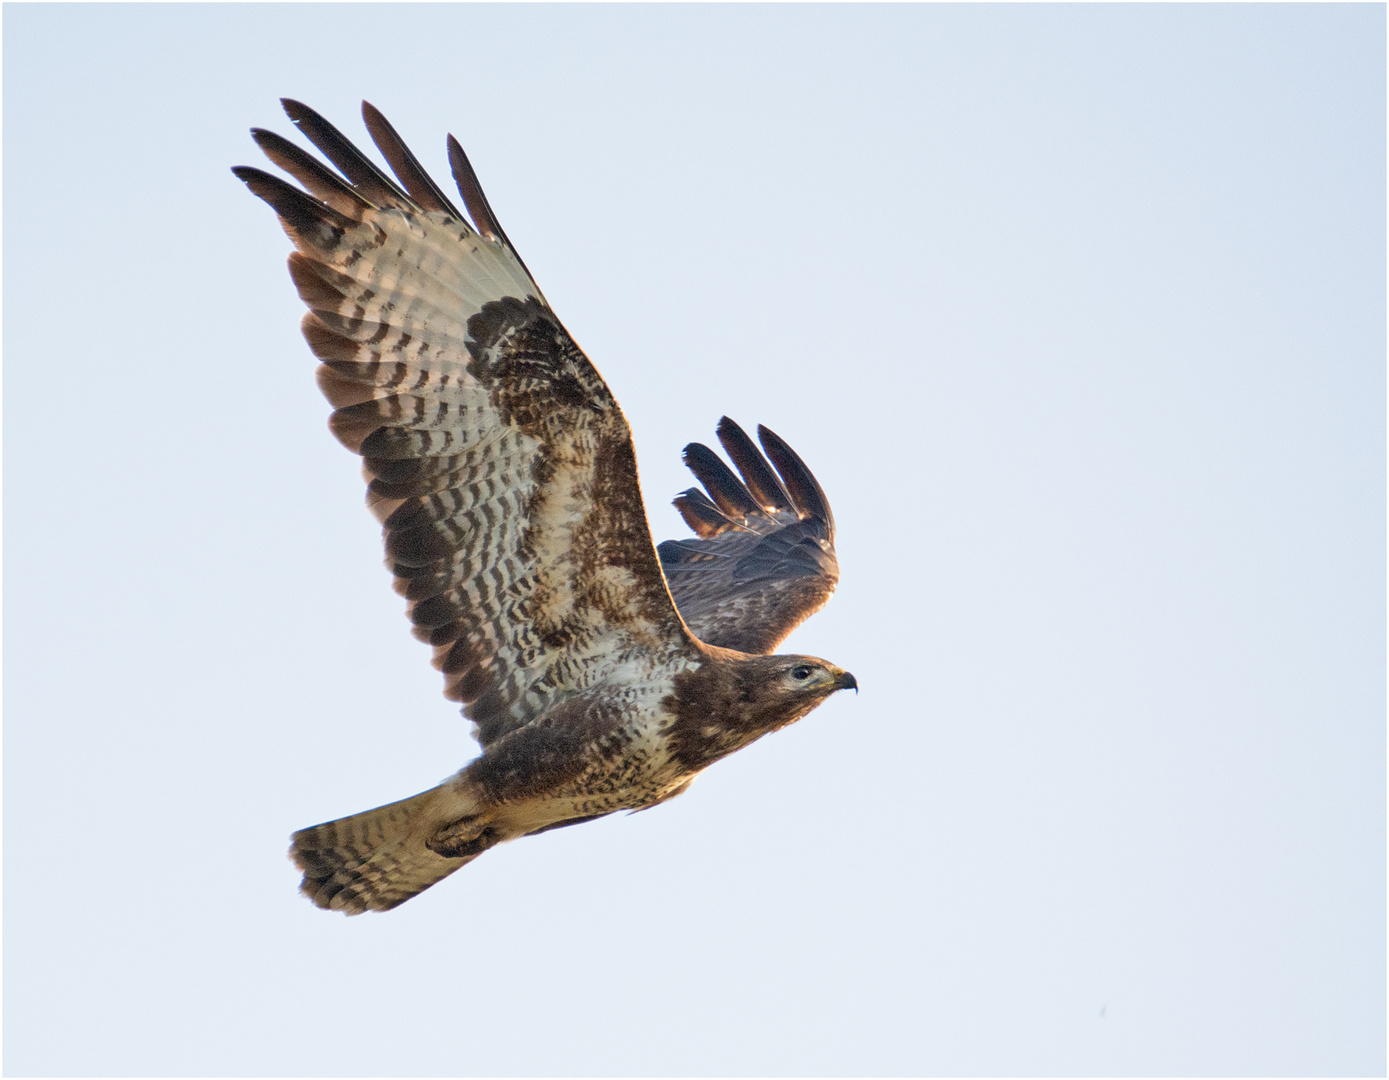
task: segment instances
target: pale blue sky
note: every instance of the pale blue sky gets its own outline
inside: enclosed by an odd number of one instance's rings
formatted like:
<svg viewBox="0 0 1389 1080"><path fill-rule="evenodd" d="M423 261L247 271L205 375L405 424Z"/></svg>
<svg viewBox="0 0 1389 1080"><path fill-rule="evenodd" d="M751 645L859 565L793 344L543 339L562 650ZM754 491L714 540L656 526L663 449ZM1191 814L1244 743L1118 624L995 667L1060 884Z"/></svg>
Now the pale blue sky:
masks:
<svg viewBox="0 0 1389 1080"><path fill-rule="evenodd" d="M154 7L8 6L4 9L5 442L4 1065L9 1074L860 1073L1382 1074L1385 1068L1385 12L1383 6ZM656 539L684 533L667 500L688 483L678 452L725 414L776 428L818 472L839 520L841 593L788 643L852 669L863 688L713 769L669 806L509 844L390 915L343 919L305 903L285 854L290 831L432 786L476 752L390 589L354 460L327 433L277 224L227 169L262 162L246 128L289 130L278 96L306 100L357 139L361 97L380 107L442 182L447 130L466 145L497 214L559 314L608 380L631 420Z"/></svg>

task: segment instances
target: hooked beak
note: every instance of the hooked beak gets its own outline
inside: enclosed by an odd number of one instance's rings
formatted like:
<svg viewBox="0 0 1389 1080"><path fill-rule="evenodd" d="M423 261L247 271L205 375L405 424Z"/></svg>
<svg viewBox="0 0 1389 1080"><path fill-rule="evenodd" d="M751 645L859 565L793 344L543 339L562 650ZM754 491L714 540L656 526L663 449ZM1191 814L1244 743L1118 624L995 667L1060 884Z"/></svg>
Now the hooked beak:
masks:
<svg viewBox="0 0 1389 1080"><path fill-rule="evenodd" d="M844 670L836 681L836 689L853 689L857 694L858 690L858 684L855 678L851 673Z"/></svg>

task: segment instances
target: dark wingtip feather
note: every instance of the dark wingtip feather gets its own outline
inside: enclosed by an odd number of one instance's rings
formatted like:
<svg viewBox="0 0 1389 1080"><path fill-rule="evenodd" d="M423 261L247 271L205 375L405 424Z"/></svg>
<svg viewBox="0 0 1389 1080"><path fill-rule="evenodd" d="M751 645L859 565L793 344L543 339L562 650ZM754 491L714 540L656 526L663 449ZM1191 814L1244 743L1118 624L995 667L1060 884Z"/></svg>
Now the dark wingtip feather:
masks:
<svg viewBox="0 0 1389 1080"><path fill-rule="evenodd" d="M456 183L476 229L483 236L501 243L510 253L534 284L534 278L510 241L491 208L465 152L455 136L447 135L447 146L450 165Z"/></svg>
<svg viewBox="0 0 1389 1080"><path fill-rule="evenodd" d="M761 506L770 511L795 512L790 495L758 449L738 424L725 415L720 421L716 430L719 441L741 474L748 489Z"/></svg>
<svg viewBox="0 0 1389 1080"><path fill-rule="evenodd" d="M824 492L810 470L796 453L778 436L764 425L759 425L758 432L759 440L784 482L802 516L814 516L822 518L828 524L831 540L834 532L834 519Z"/></svg>
<svg viewBox="0 0 1389 1080"><path fill-rule="evenodd" d="M254 194L271 205L284 222L312 242L320 246L332 246L340 240L344 232L356 224L353 220L280 179L253 167L237 166L231 170Z"/></svg>
<svg viewBox="0 0 1389 1080"><path fill-rule="evenodd" d="M361 106L364 122L376 146L413 199L427 210L439 211L461 219L461 215L419 163L403 140L380 111L364 99Z"/></svg>
<svg viewBox="0 0 1389 1080"><path fill-rule="evenodd" d="M736 526L698 488L690 488L675 497L672 502L689 527L700 537L711 537Z"/></svg>
<svg viewBox="0 0 1389 1080"><path fill-rule="evenodd" d="M343 179L330 171L313 157L274 132L259 128L251 128L251 134L253 139L270 160L298 180L313 194L338 210L350 216L358 210L372 208L373 204L364 198Z"/></svg>
<svg viewBox="0 0 1389 1080"><path fill-rule="evenodd" d="M709 495L726 516L744 519L759 514L760 508L743 484L715 453L705 445L691 442L683 450L683 460L686 466L704 486Z"/></svg>
<svg viewBox="0 0 1389 1080"><path fill-rule="evenodd" d="M476 175L461 145L450 133L447 137L447 147L451 170L468 211L478 232L489 239L496 239L510 246L481 188Z"/></svg>
<svg viewBox="0 0 1389 1080"><path fill-rule="evenodd" d="M287 116L297 125L307 122L328 127L333 127L318 112L297 99L282 97L280 101L282 107Z"/></svg>
<svg viewBox="0 0 1389 1080"><path fill-rule="evenodd" d="M415 210L421 209L409 196L378 168L348 139L333 125L313 109L294 99L282 98L281 103L286 113L308 140L322 152L362 194L377 204Z"/></svg>

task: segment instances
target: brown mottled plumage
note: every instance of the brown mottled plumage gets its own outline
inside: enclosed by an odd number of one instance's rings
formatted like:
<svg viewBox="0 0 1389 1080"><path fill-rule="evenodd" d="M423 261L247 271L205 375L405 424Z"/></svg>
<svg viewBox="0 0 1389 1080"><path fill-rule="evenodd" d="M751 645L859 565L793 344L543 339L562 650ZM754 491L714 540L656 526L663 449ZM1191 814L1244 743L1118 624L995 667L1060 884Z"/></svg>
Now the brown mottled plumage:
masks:
<svg viewBox="0 0 1389 1080"><path fill-rule="evenodd" d="M463 701L484 753L444 783L415 797L295 833L291 854L304 873L302 889L317 905L352 913L396 907L498 842L668 800L709 764L808 713L834 691L857 686L851 674L814 657L764 655L826 601L837 580L833 519L821 488L799 458L773 432L758 429L766 458L731 420L722 419L717 435L742 477L697 443L686 448L686 462L710 495L691 489L675 502L699 538L653 546L641 499L629 427L606 385L555 316L501 229L460 146L449 136L450 160L471 224L433 183L380 112L363 103L367 129L401 183L393 182L321 116L288 99L285 111L341 175L277 135L254 128L255 141L303 190L252 167L232 171L277 212L296 249L289 259L290 276L308 308L302 332L321 363L318 383L335 409L329 427L342 443L362 456L370 508L383 525L387 559L418 637L432 645L448 698Z"/></svg>

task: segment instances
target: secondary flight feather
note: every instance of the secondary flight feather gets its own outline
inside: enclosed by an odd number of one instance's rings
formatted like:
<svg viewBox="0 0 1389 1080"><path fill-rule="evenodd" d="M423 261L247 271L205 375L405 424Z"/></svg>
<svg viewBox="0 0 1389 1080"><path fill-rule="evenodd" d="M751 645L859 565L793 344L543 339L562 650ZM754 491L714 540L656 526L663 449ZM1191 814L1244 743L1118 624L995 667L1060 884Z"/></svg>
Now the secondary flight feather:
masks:
<svg viewBox="0 0 1389 1080"><path fill-rule="evenodd" d="M301 331L320 362L318 384L334 408L330 430L363 460L368 505L383 526L387 562L418 638L430 644L449 698L462 702L484 753L439 786L414 797L295 833L290 853L304 874L301 890L320 906L352 913L394 908L502 841L664 801L681 792L708 764L803 716L840 688L857 688L852 674L816 657L769 654L792 629L825 603L838 580L832 513L815 476L783 440L759 427L760 448L726 416L716 432L737 473L703 444L688 445L684 460L701 484L674 500L696 537L653 545L640 494L630 429L609 388L554 314L497 220L459 143L448 137L449 160L467 215L455 208L376 108L362 103L367 130L396 178L388 176L320 115L287 99L284 111L337 171L275 133L253 128L255 142L299 187L250 166L232 172L274 209L291 241L290 276L307 307Z"/></svg>

